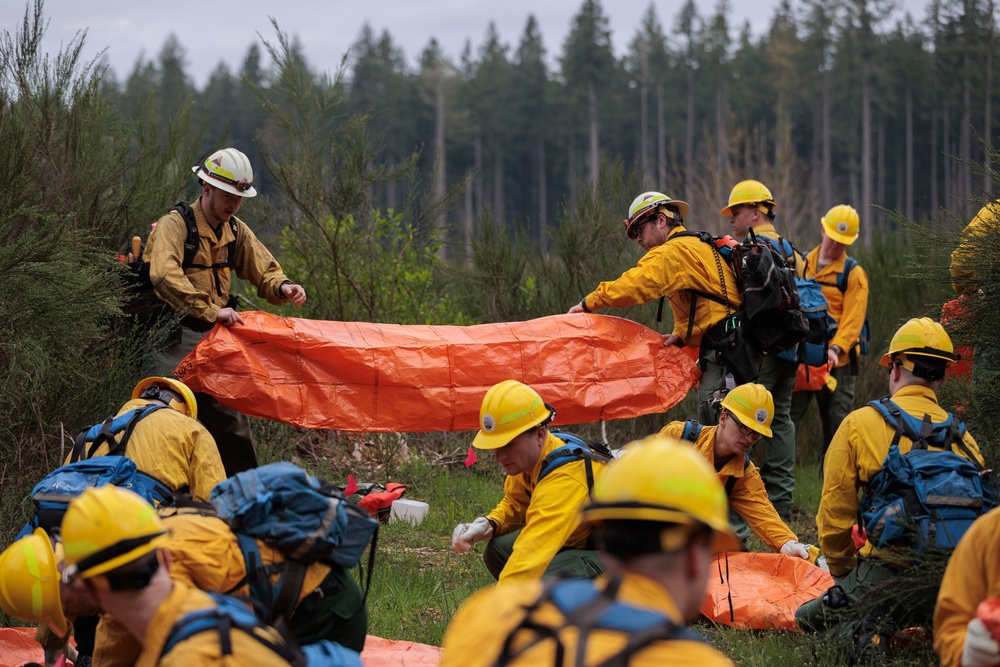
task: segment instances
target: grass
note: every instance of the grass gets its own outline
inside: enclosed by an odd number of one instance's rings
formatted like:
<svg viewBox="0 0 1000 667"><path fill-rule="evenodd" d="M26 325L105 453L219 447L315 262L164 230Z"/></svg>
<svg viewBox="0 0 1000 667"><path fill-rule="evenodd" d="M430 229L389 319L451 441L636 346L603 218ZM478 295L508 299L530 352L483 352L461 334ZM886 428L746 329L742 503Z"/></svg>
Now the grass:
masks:
<svg viewBox="0 0 1000 667"><path fill-rule="evenodd" d="M409 484L406 498L428 502L430 509L424 522L416 526L395 522L385 525L380 532L375 571L369 598L370 633L387 638L439 645L449 620L464 600L477 590L494 583L481 560L482 544L469 554L454 554L450 547L451 532L457 523L468 521L489 511L502 496L503 472L486 456L470 470L458 465L432 465L418 456L399 466L397 480ZM843 666L845 658L830 650L830 640L796 633L740 631L701 620L693 622L717 648L743 667L797 664ZM791 529L804 541L816 542L815 513L819 503L821 484L817 465L801 465L796 471L795 507ZM928 639L909 647L896 647L892 665L937 665ZM759 542L754 548L765 549Z"/></svg>

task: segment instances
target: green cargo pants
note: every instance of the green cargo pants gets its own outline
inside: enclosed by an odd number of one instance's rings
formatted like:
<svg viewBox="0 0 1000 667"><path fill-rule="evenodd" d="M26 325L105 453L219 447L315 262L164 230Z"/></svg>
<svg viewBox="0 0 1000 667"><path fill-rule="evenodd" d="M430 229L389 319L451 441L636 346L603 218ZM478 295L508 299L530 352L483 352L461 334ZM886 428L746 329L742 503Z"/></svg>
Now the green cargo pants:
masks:
<svg viewBox="0 0 1000 667"><path fill-rule="evenodd" d="M765 484L769 500L786 523L790 522L795 481L796 428L792 418L792 392L796 377L797 363L779 358L773 355L766 355L763 359L758 382L771 392L774 403L774 415L771 428L773 433L772 437L762 439L755 448L762 449L763 463L760 469L761 477Z"/></svg>
<svg viewBox="0 0 1000 667"><path fill-rule="evenodd" d="M560 575L572 578L585 578L592 579L602 574L603 568L595 550L587 549L563 548L553 558L542 576L553 576ZM492 538L484 550L483 557L484 563L493 577L498 580L506 564L513 552L514 543L521 531L514 532Z"/></svg>
<svg viewBox="0 0 1000 667"><path fill-rule="evenodd" d="M289 624L295 638L302 646L326 639L334 641L360 653L364 647L368 624L367 608L361 588L355 579L346 568L335 566L314 592L300 602Z"/></svg>
<svg viewBox="0 0 1000 667"><path fill-rule="evenodd" d="M801 425L813 396L816 397L822 424L823 439L821 453L821 465L834 434L845 417L854 409L855 389L855 376L851 374L849 365L832 369L831 374L837 381L836 391L831 392L825 388L814 392L802 391L793 393L791 407L791 419L796 426Z"/></svg>

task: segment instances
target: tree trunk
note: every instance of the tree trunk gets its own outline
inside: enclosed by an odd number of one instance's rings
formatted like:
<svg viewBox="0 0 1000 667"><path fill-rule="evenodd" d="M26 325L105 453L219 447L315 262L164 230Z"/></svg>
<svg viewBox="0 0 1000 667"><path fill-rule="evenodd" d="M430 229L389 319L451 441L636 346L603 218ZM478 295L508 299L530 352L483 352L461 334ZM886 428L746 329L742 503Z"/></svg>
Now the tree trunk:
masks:
<svg viewBox="0 0 1000 667"><path fill-rule="evenodd" d="M984 148L984 165L986 174L983 185L984 192L988 197L992 197L993 181L989 174L992 167L992 154L993 138L991 132L991 119L992 73L993 31L994 1L987 2L989 20L988 24L989 30L986 45L985 81L984 124L983 136L987 142Z"/></svg>
<svg viewBox="0 0 1000 667"><path fill-rule="evenodd" d="M862 143L860 172L861 180L861 209L860 213L863 225L865 243L870 245L873 235L873 226L871 222L874 217L872 207L873 200L872 185L872 128L869 73L870 67L868 55L862 57L861 74L861 97Z"/></svg>
<svg viewBox="0 0 1000 667"><path fill-rule="evenodd" d="M945 155L952 154L951 138L950 133L950 105L946 103L943 109L943 126L942 149ZM954 193L953 188L951 161L950 159L944 159L944 188L943 192L945 201L950 203Z"/></svg>
<svg viewBox="0 0 1000 667"><path fill-rule="evenodd" d="M494 219L501 224L505 224L504 172L503 165L503 154L501 146L497 143L494 153L493 178L493 197Z"/></svg>
<svg viewBox="0 0 1000 667"><path fill-rule="evenodd" d="M572 138L570 138L567 154L567 183L568 199L571 204L576 201L576 153L575 144Z"/></svg>
<svg viewBox="0 0 1000 667"><path fill-rule="evenodd" d="M471 267L473 264L473 252L472 243L474 236L474 216L473 193L473 184L471 180L466 185L464 196L464 213L465 217L464 234L464 239L465 261L467 266Z"/></svg>
<svg viewBox="0 0 1000 667"><path fill-rule="evenodd" d="M931 218L932 222L937 217L940 205L939 192L938 159L938 120L937 105L932 112L930 146L930 180Z"/></svg>
<svg viewBox="0 0 1000 667"><path fill-rule="evenodd" d="M717 149L715 183L715 191L721 194L726 185L721 180L728 177L727 167L729 160L728 133L726 126L726 120L728 105L725 85L725 81L720 81L716 88L716 121Z"/></svg>
<svg viewBox="0 0 1000 667"><path fill-rule="evenodd" d="M685 193L681 195L691 197L690 189L693 185L692 172L693 167L694 149L695 126L696 122L695 115L695 83L694 70L689 67L688 72L688 89L687 112L684 165L684 181Z"/></svg>
<svg viewBox="0 0 1000 667"><path fill-rule="evenodd" d="M825 68L822 74L822 157L823 165L822 169L823 179L823 207L824 213L834 205L833 196L832 140L831 135L831 109L829 73Z"/></svg>
<svg viewBox="0 0 1000 667"><path fill-rule="evenodd" d="M435 149L437 166L437 176L434 189L436 201L442 201L446 193L446 164L445 106L444 83L444 73L440 69L437 73L435 96ZM442 241L439 251L440 258L447 258L447 245L445 237L447 222L447 213L443 210L438 217L437 223L442 235Z"/></svg>
<svg viewBox="0 0 1000 667"><path fill-rule="evenodd" d="M473 152L475 172L474 179L475 208L481 213L485 203L484 199L483 170L483 154L481 130L478 124L473 127Z"/></svg>
<svg viewBox="0 0 1000 667"><path fill-rule="evenodd" d="M599 170L598 128L597 105L597 98L596 87L593 81L589 81L588 86L589 130L590 172L589 177L592 186L596 187Z"/></svg>
<svg viewBox="0 0 1000 667"><path fill-rule="evenodd" d="M647 48L643 45L640 49L640 149L641 161L640 165L641 177L645 189L652 190L653 176L651 169L651 152L648 111L649 107L649 78L650 78Z"/></svg>
<svg viewBox="0 0 1000 667"><path fill-rule="evenodd" d="M539 140L537 150L538 174L538 188L539 192L538 201L538 211L537 234L538 247L541 248L543 243L543 233L547 218L547 193L546 162L545 145L543 140Z"/></svg>
<svg viewBox="0 0 1000 667"><path fill-rule="evenodd" d="M664 118L665 114L664 105L664 88L662 80L657 82L657 130L658 152L657 185L654 189L660 188L664 188L667 178L666 132ZM679 196L684 195L681 192Z"/></svg>
<svg viewBox="0 0 1000 667"><path fill-rule="evenodd" d="M968 198L972 193L972 182L971 169L968 161L972 160L971 139L971 115L972 111L970 69L967 40L963 40L963 106L959 136L959 153L960 159L965 161L959 163L958 169L960 195L959 200L961 209L965 218L970 217L971 213L969 209L970 205Z"/></svg>
<svg viewBox="0 0 1000 667"><path fill-rule="evenodd" d="M885 121L885 114L880 111L878 113L876 161L878 166L877 171L877 199L876 203L880 206L886 206L887 177L886 162L886 147L885 136L886 132ZM885 214L881 209L875 209L875 217L881 229L885 229Z"/></svg>
<svg viewBox="0 0 1000 667"><path fill-rule="evenodd" d="M913 121L913 96L912 87L908 84L906 92L905 115L906 136L905 157L905 216L912 221L914 214L914 144Z"/></svg>

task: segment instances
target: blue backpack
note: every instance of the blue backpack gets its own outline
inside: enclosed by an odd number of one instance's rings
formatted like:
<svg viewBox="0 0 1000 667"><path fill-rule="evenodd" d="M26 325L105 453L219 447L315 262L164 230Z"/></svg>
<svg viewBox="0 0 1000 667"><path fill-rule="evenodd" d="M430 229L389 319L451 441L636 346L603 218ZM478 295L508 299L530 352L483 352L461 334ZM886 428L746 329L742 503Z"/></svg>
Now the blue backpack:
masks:
<svg viewBox="0 0 1000 667"><path fill-rule="evenodd" d="M232 641L231 632L233 628L242 631L285 660L294 667L364 667L357 653L334 642L326 640L300 648L291 640L277 641L268 633L263 632L265 626L251 610L234 598L209 592L217 606L196 610L181 617L171 629L160 655L160 660L182 642L194 636L211 631L218 633L222 657L232 655Z"/></svg>
<svg viewBox="0 0 1000 667"><path fill-rule="evenodd" d="M77 436L70 457L70 463L91 458L102 444L107 443L109 447L108 455L126 455L129 440L138 423L147 416L160 409L170 409L163 405L151 404L146 406L137 408L117 416L112 415L103 422L82 430Z"/></svg>
<svg viewBox="0 0 1000 667"><path fill-rule="evenodd" d="M903 411L887 397L869 403L896 432L881 469L868 484L859 504L859 524L865 529L869 542L877 548L898 547L917 551L953 549L969 527L977 518L997 504L996 492L984 477L985 472L964 442L965 424L950 414L943 422L934 423L926 413L922 420ZM899 452L899 440L904 435L913 442L913 448L906 455ZM962 451L966 458L952 450Z"/></svg>
<svg viewBox="0 0 1000 667"><path fill-rule="evenodd" d="M51 535L58 535L61 523L69 503L87 488L110 484L133 491L155 506L169 504L175 495L170 488L152 476L138 470L131 459L118 455L107 455L68 464L48 473L33 489L30 496L36 507L34 515L18 534L17 539L30 534L39 526Z"/></svg>
<svg viewBox="0 0 1000 667"><path fill-rule="evenodd" d="M269 612L269 621L289 614L297 603L308 565L316 562L348 568L359 565L365 550L371 542L365 596L370 586L377 541L378 521L365 510L349 500L338 487L310 475L293 463L277 462L242 472L216 485L212 492L211 502L219 518L226 522L237 536L245 561L247 576L236 588L248 583L252 594ZM263 568L257 539L280 550L286 557L282 563ZM271 575L281 572L279 582L272 584Z"/></svg>
<svg viewBox="0 0 1000 667"><path fill-rule="evenodd" d="M549 432L567 444L550 452L543 460L536 485L551 472L562 466L576 461L583 460L585 464L588 491L592 490L594 482L593 465L594 460L603 464L611 461L614 457L606 444L584 439L577 435L554 428L550 428Z"/></svg>
<svg viewBox="0 0 1000 667"><path fill-rule="evenodd" d="M507 636L495 665L502 666L517 660L524 651L543 641L554 641L556 646L556 665L571 664L581 666L585 664L588 633L594 629L616 631L628 636L619 652L604 660L601 665L628 665L633 655L654 642L674 640L705 641L704 637L696 631L678 624L659 612L633 606L615 599L622 580L613 577L604 589L598 589L593 581L584 579L554 579L547 582L539 598L524 609L525 613L519 624ZM553 604L561 613L563 620L560 626L552 627L533 617L536 611L546 602ZM578 627L578 642L575 659L565 655L566 651L561 639L563 628ZM534 639L525 642L524 633L533 633ZM515 640L522 648L514 650Z"/></svg>

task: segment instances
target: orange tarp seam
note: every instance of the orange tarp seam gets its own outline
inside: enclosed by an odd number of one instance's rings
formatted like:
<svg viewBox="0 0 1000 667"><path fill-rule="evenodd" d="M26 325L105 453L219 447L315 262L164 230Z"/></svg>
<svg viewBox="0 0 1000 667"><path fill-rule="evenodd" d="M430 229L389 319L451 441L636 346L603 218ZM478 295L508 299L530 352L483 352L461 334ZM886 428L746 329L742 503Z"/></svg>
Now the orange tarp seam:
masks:
<svg viewBox="0 0 1000 667"><path fill-rule="evenodd" d="M696 383L699 373L691 353L676 347L663 348L661 335L635 322L617 317L583 314L551 316L528 321L467 326L404 325L325 321L281 317L262 312L245 312L243 325L216 326L180 364L175 374L195 391L207 393L245 414L309 428L369 432L457 431L477 429L480 403L490 385L512 378L531 385L557 412L556 424L580 424L664 412L678 403Z"/></svg>
<svg viewBox="0 0 1000 667"><path fill-rule="evenodd" d="M740 629L773 630L799 630L795 620L795 611L804 603L823 595L835 583L830 573L802 559L771 553L729 552L727 577L727 554L720 554L713 559L706 593L699 611L708 619L718 623ZM730 613L729 596L731 590L734 619Z"/></svg>

